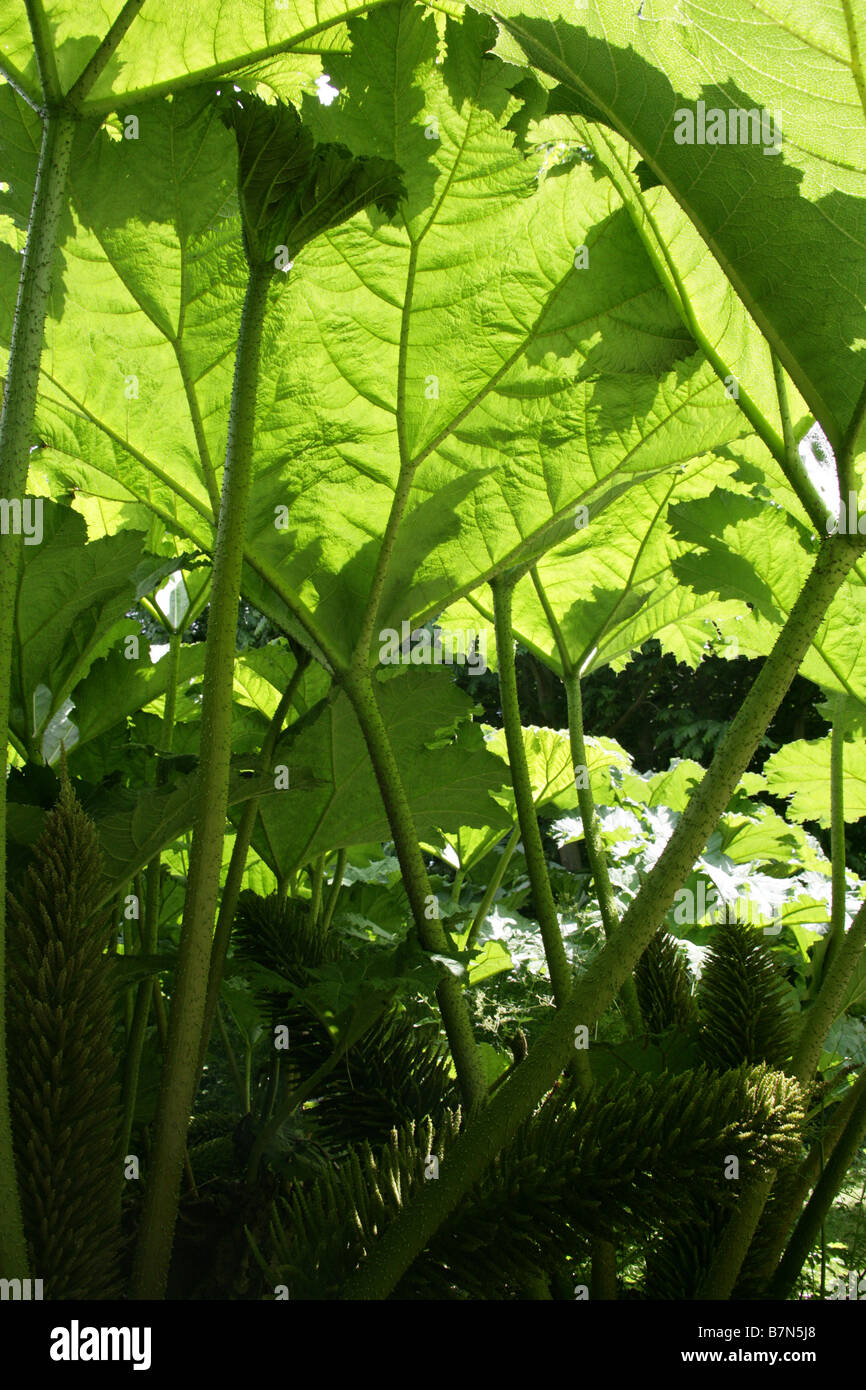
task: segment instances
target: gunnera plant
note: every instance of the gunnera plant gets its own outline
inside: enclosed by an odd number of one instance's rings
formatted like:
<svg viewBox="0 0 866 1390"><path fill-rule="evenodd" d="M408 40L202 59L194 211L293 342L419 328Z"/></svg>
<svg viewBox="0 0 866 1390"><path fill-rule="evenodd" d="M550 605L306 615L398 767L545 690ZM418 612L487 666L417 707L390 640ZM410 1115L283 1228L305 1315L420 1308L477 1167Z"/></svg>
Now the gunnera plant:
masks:
<svg viewBox="0 0 866 1390"><path fill-rule="evenodd" d="M117 1003L116 962L107 949L111 941L110 913L97 907L103 867L94 825L81 808L63 768L59 801L49 814L31 862L16 890L7 894L9 942L9 1056L14 1148L31 1269L43 1282L45 1296L52 1299L104 1299L118 1296L118 1260L121 1243L121 1218L120 1089L112 1041Z"/></svg>

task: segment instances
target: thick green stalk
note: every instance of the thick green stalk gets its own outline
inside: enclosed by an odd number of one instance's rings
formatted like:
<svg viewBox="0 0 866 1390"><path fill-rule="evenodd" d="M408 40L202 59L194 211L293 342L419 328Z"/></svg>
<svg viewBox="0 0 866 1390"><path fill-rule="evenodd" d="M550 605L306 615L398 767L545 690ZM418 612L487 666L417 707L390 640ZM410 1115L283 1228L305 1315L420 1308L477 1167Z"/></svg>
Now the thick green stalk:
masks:
<svg viewBox="0 0 866 1390"><path fill-rule="evenodd" d="M570 1000L557 1014L529 1053L449 1152L436 1183L427 1184L386 1232L344 1288L344 1298L374 1300L385 1298L437 1229L553 1085L573 1052L575 1026L592 1024L608 1006L636 964L727 805L762 736L791 683L829 605L860 550L846 538L836 537L822 545L813 569L776 642L664 850L621 920L619 929L577 984Z"/></svg>
<svg viewBox="0 0 866 1390"><path fill-rule="evenodd" d="M152 1001L157 1031L157 1037L161 1055L164 1059L167 1045L168 1023L164 997L158 976L153 976L153 982ZM184 1151L184 1168L187 1179L188 1189L192 1195L196 1196L196 1187L187 1147L185 1142ZM147 1144L147 1134L144 1140ZM149 1147L148 1154L152 1151Z"/></svg>
<svg viewBox="0 0 866 1390"><path fill-rule="evenodd" d="M237 831L220 903L219 911L211 949L205 1009L201 1038L201 1049L196 1083L198 1087L212 1032L234 920L258 810L258 798L252 798L245 803ZM302 678L311 660L306 651L301 656L272 717L262 745L259 766L262 772L269 771L284 723Z"/></svg>
<svg viewBox="0 0 866 1390"><path fill-rule="evenodd" d="M316 859L310 871L311 892L310 905L310 916L313 923L317 922L320 916L322 908L322 888L324 876L325 854L320 854Z"/></svg>
<svg viewBox="0 0 866 1390"><path fill-rule="evenodd" d="M596 1238L592 1241L591 1275L591 1284L590 1289L593 1300L615 1301L617 1297L617 1278L616 1247L613 1242Z"/></svg>
<svg viewBox="0 0 866 1390"><path fill-rule="evenodd" d="M618 926L618 921L601 834L589 779L583 723L583 712L579 670L575 669L565 649L558 624L553 624L563 666L567 703L570 749L586 846L606 939L613 935ZM594 1300L615 1301L617 1297L617 1256L615 1243L595 1236L592 1241L591 1294ZM619 997L631 1036L638 1037L644 1030L633 977L629 976L624 983ZM587 1060L587 1069L591 1081L591 1069ZM537 574L533 570L533 579L537 581Z"/></svg>
<svg viewBox="0 0 866 1390"><path fill-rule="evenodd" d="M217 1000L216 1021L236 1088L240 1105L243 1109L245 1099L244 1084L222 1015L222 1011Z"/></svg>
<svg viewBox="0 0 866 1390"><path fill-rule="evenodd" d="M837 695L834 702L831 742L831 858L832 892L831 920L826 954L822 965L825 976L845 936L846 900L846 854L844 808L844 739L845 725L844 714L845 698Z"/></svg>
<svg viewBox="0 0 866 1390"><path fill-rule="evenodd" d="M152 999L154 979L148 975L138 986L130 1036L125 1059L123 1086L123 1121L121 1154L125 1155L128 1149L134 1118L141 1061ZM158 936L161 895L161 856L158 852L147 866L144 928L142 940L142 953L154 956L158 951ZM169 673L158 750L168 754L172 748L177 700L177 687L182 633L172 633L169 640ZM163 764L157 763L156 785L164 781Z"/></svg>
<svg viewBox="0 0 866 1390"><path fill-rule="evenodd" d="M491 581L495 628L499 666L500 703L509 759L509 767L535 912L539 925L556 1007L560 1010L573 993L573 976L565 950L549 876L535 806L523 735L518 696L512 618L513 591L520 573L514 572ZM586 1091L593 1088L592 1068L585 1048L573 1051L570 1063L579 1086Z"/></svg>
<svg viewBox="0 0 866 1390"><path fill-rule="evenodd" d="M340 892L347 861L347 852L346 848L341 848L338 852L331 884L324 911L321 930L323 936L329 931Z"/></svg>
<svg viewBox="0 0 866 1390"><path fill-rule="evenodd" d="M831 794L831 915L829 929L815 949L812 960L812 977L809 993L811 997L816 997L826 977L833 957L844 939L846 910L846 855L844 809L844 768L845 696L835 695L832 699L832 722L830 772Z"/></svg>
<svg viewBox="0 0 866 1390"><path fill-rule="evenodd" d="M717 1247L711 1264L696 1295L699 1300L724 1301L730 1299L775 1181L775 1171L745 1186Z"/></svg>
<svg viewBox="0 0 866 1390"><path fill-rule="evenodd" d="M512 606L516 575L508 575L493 581L491 585L499 669L500 703L509 759L509 767L535 912L538 920L556 1007L561 1008L571 996L573 989L573 975L565 951L536 813L521 721L517 686L515 652L512 624ZM592 1090L593 1078L587 1051L582 1048L575 1050L570 1060L578 1084L585 1090Z"/></svg>
<svg viewBox="0 0 866 1390"><path fill-rule="evenodd" d="M400 464L399 474L350 664L341 673L342 684L358 718L385 806L419 941L426 950L447 953L450 948L446 933L438 919L427 914L435 905L401 775L377 701L369 667L371 645L389 568L409 502L413 480L425 453L412 458L407 427L406 401L411 312L418 265L419 241L414 241L410 252L400 334L396 408L396 425ZM469 1013L460 982L448 972L437 987L437 999L467 1113L472 1114L486 1102L487 1086L481 1055L475 1042ZM436 446L430 443L428 453Z"/></svg>
<svg viewBox="0 0 866 1390"><path fill-rule="evenodd" d="M435 912L436 900L431 890L405 789L375 694L372 677L369 671L353 667L344 678L344 686L362 730L386 811L420 943L425 950L448 955L451 948L442 924ZM465 1109L470 1115L483 1106L487 1096L487 1083L480 1052L475 1042L469 1013L460 981L448 971L437 987L436 996L449 1043Z"/></svg>
<svg viewBox="0 0 866 1390"><path fill-rule="evenodd" d="M50 292L58 227L63 208L75 123L71 114L51 111L44 116L39 163L16 304L0 426L0 496L5 499L23 499L26 486L46 314ZM7 754L13 636L22 537L11 534L0 536L0 747L3 763L0 779L0 1276L27 1277L27 1259L13 1154L6 1048L5 1001L5 862Z"/></svg>
<svg viewBox="0 0 866 1390"><path fill-rule="evenodd" d="M575 669L565 651L563 642L559 655L566 658L563 666L567 703L570 749L587 852L606 939L610 938L619 926L603 843L589 780L583 721L583 712L579 670ZM591 1292L594 1300L614 1301L617 1297L616 1245L612 1242L596 1237L592 1243ZM644 1032L634 979L630 974L620 992L620 1000L631 1036L638 1037ZM555 629L558 644L561 639L558 623Z"/></svg>
<svg viewBox="0 0 866 1390"><path fill-rule="evenodd" d="M71 107L77 108L87 97L108 63L111 59L143 6L145 0L126 0L103 40L93 53L73 86L68 92L66 100Z"/></svg>
<svg viewBox="0 0 866 1390"><path fill-rule="evenodd" d="M584 734L580 674L569 664L563 680L566 692L571 755L577 781L578 800L589 863L606 938L612 937L618 928L618 920L600 828L588 775L588 763ZM624 983L620 996L623 1010L631 1035L637 1037L644 1032L634 979L630 976ZM576 776L581 771L586 773L585 786L583 777Z"/></svg>
<svg viewBox="0 0 866 1390"><path fill-rule="evenodd" d="M779 1263L790 1232L796 1223L812 1187L819 1179L825 1165L845 1130L850 1116L866 1082L866 1067L856 1083L850 1086L845 1098L835 1106L828 1122L797 1171L796 1178L786 1190L783 1201L777 1201L772 1210L767 1212L761 1231L761 1255L749 1269L750 1280L766 1285Z"/></svg>
<svg viewBox="0 0 866 1390"><path fill-rule="evenodd" d="M465 870L459 867L455 873L454 879L452 883L450 898L451 905L458 906L465 876Z"/></svg>
<svg viewBox="0 0 866 1390"><path fill-rule="evenodd" d="M467 935L465 949L469 949L474 945L481 928L485 921L491 906L520 838L520 826L516 825L512 831L503 849L498 863L490 879Z"/></svg>
<svg viewBox="0 0 866 1390"><path fill-rule="evenodd" d="M567 701L570 748L588 857L606 938L612 936L618 925L618 920L606 857L588 775L588 762L585 745L580 670L574 665L563 634L539 577L537 568L533 567L531 577L557 649ZM624 984L621 994L621 1005L632 1036L640 1036L644 1030L634 982L631 976ZM583 779L578 777L579 770L586 775L586 786L581 785Z"/></svg>
<svg viewBox="0 0 866 1390"><path fill-rule="evenodd" d="M559 1007L571 996L573 984L572 973L565 950L547 868L534 802L519 709L511 616L514 584L509 577L492 581L495 629L499 667L500 702L509 760L509 767L535 911L539 924L555 1001Z"/></svg>
<svg viewBox="0 0 866 1390"><path fill-rule="evenodd" d="M854 972L866 946L866 901L859 909L833 958L816 998L805 1014L793 1058L793 1073L805 1084L814 1074L829 1030L841 1010Z"/></svg>
<svg viewBox="0 0 866 1390"><path fill-rule="evenodd" d="M787 1299L804 1263L815 1243L827 1215L866 1134L866 1072L855 1082L857 1097L844 1131L833 1151L794 1230L777 1271L768 1289L767 1296L774 1299Z"/></svg>
<svg viewBox="0 0 866 1390"><path fill-rule="evenodd" d="M133 1279L133 1295L141 1300L164 1295L176 1221L186 1131L197 1079L214 922L218 901L229 786L234 665L238 606L253 454L254 426L261 343L272 267L267 264L251 267L242 315L235 369L214 561L203 689L198 805L191 849L176 982L170 1016L166 1058L160 1094L152 1168L149 1177Z"/></svg>

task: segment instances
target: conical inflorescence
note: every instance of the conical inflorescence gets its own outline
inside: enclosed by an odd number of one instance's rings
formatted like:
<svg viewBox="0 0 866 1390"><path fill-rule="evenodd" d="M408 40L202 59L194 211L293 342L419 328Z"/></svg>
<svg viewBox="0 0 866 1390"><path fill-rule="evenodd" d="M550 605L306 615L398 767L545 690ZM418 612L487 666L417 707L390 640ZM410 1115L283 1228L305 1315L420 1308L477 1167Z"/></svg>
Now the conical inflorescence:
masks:
<svg viewBox="0 0 866 1390"><path fill-rule="evenodd" d="M10 1080L16 1162L33 1275L43 1280L45 1297L52 1299L101 1299L117 1296L121 1213L120 1092L112 1040L117 1002L115 963L107 949L110 941L109 914L94 907L103 872L95 827L82 810L64 772L59 801L49 815L33 859L16 893L8 893L9 1019Z"/></svg>

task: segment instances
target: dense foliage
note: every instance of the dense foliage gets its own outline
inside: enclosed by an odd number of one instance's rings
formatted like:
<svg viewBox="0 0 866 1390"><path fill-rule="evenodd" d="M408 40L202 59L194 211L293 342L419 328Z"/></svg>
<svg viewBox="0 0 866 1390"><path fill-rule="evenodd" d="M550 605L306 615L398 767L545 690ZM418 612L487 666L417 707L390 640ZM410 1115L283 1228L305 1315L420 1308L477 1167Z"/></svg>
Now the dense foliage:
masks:
<svg viewBox="0 0 866 1390"><path fill-rule="evenodd" d="M84 0L0 0L0 336L5 364L0 466L0 740L8 749L0 831L0 1277L43 1277L48 1297L386 1299L758 1298L828 1292L858 1266L855 1235L827 1250L828 1212L859 1169L866 1122L866 553L866 376L864 3L792 4L588 1L361 2L112 0L96 20Z"/></svg>

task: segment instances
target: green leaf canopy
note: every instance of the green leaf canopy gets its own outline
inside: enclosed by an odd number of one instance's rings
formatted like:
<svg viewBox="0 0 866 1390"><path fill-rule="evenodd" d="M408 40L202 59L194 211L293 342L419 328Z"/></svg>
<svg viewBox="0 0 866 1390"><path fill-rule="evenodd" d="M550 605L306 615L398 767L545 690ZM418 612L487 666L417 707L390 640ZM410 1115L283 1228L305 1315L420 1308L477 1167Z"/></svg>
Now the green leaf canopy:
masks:
<svg viewBox="0 0 866 1390"><path fill-rule="evenodd" d="M477 15L447 24L443 62L436 23L419 5L387 6L352 26L353 60L328 59L342 98L330 108L307 102L302 115L318 141L340 134L356 156L394 160L403 171L408 197L398 226L365 211L303 249L266 323L257 423L257 450L246 545L245 594L338 669L369 630L373 660L382 630L442 608L503 566L533 556L570 532L576 503L602 508L633 480L687 464L749 428L676 315L612 185L584 162L545 176L518 147L508 123L521 109L516 70L487 56L493 29ZM117 502L147 506L187 542L212 549L236 335L246 275L234 198L235 153L205 90L141 108L139 141L113 141L105 130L91 133L72 174L76 232L64 245L64 302L44 364L41 464L67 483Z"/></svg>

